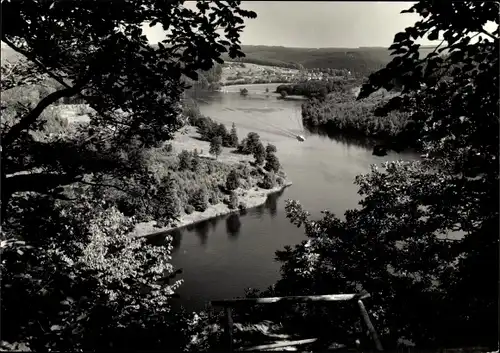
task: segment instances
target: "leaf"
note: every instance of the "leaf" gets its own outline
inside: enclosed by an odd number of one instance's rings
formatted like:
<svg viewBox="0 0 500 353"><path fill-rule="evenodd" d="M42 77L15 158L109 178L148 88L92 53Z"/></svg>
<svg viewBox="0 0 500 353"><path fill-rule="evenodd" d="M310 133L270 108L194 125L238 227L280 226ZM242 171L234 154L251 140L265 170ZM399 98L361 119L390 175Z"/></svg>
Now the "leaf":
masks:
<svg viewBox="0 0 500 353"><path fill-rule="evenodd" d="M402 42L409 39L409 34L405 32L400 32L396 34L393 41L396 43L401 42Z"/></svg>
<svg viewBox="0 0 500 353"><path fill-rule="evenodd" d="M435 29L431 31L428 36L428 40L437 40L439 37L439 30L437 29Z"/></svg>
<svg viewBox="0 0 500 353"><path fill-rule="evenodd" d="M51 331L59 331L63 328L61 326L57 325L52 325L50 328Z"/></svg>

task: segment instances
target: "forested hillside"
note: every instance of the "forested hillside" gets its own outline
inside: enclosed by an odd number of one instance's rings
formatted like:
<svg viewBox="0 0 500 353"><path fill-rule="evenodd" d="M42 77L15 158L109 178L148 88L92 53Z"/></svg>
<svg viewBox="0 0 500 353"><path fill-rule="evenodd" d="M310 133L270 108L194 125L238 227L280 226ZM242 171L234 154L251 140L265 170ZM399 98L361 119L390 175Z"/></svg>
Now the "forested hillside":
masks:
<svg viewBox="0 0 500 353"><path fill-rule="evenodd" d="M299 68L345 68L356 73L368 73L381 68L387 64L390 60L390 51L385 48L381 47L341 48L295 48L276 46L261 46L243 45L242 50L247 57L238 59L243 62L279 66ZM420 48L421 55L429 53L431 49L429 46Z"/></svg>

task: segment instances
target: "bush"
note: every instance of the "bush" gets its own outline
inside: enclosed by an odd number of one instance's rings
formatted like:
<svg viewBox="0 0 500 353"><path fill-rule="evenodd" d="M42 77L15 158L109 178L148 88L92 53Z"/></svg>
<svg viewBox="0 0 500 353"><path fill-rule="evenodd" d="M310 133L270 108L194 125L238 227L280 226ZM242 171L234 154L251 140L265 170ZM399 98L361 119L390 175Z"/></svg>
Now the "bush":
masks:
<svg viewBox="0 0 500 353"><path fill-rule="evenodd" d="M238 170L241 178L246 179L250 178L251 170L247 164L241 164L238 166Z"/></svg>
<svg viewBox="0 0 500 353"><path fill-rule="evenodd" d="M193 206L196 211L202 212L206 210L209 205L208 200L208 193L206 188L203 184L202 187L201 187L194 192L191 198L189 203Z"/></svg>
<svg viewBox="0 0 500 353"><path fill-rule="evenodd" d="M238 206L239 210L241 210L242 211L247 209L247 207L246 203L242 202L240 202Z"/></svg>
<svg viewBox="0 0 500 353"><path fill-rule="evenodd" d="M190 169L191 167L191 160L192 158L191 153L186 150L184 150L178 155L179 163L178 161L178 166L179 170L183 170Z"/></svg>
<svg viewBox="0 0 500 353"><path fill-rule="evenodd" d="M262 143L260 141L255 147L253 154L254 156L256 165L261 165L265 162L266 158L266 150Z"/></svg>
<svg viewBox="0 0 500 353"><path fill-rule="evenodd" d="M173 152L173 147L171 143L167 143L161 148L161 152L166 153L164 154L169 154Z"/></svg>
<svg viewBox="0 0 500 353"><path fill-rule="evenodd" d="M186 214L192 214L195 210L193 206L189 204L187 206L186 204L185 210L184 210Z"/></svg>
<svg viewBox="0 0 500 353"><path fill-rule="evenodd" d="M220 203L220 197L219 192L214 190L210 194L210 196L208 200L211 205L215 205L219 203Z"/></svg>
<svg viewBox="0 0 500 353"><path fill-rule="evenodd" d="M265 170L270 171L274 171L272 172L277 173L280 169L280 163L277 157L274 153L269 153L267 156L266 161Z"/></svg>
<svg viewBox="0 0 500 353"><path fill-rule="evenodd" d="M238 172L234 169L232 170L231 170L227 177L226 182L226 188L229 192L230 191L237 189L240 185Z"/></svg>
<svg viewBox="0 0 500 353"><path fill-rule="evenodd" d="M231 209L236 209L238 206L238 197L235 191L231 192L229 200L229 205L227 206Z"/></svg>
<svg viewBox="0 0 500 353"><path fill-rule="evenodd" d="M199 155L195 150L195 154L194 152L191 162L191 171L195 172L196 173L200 170L201 160Z"/></svg>
<svg viewBox="0 0 500 353"><path fill-rule="evenodd" d="M274 173L274 172L271 171L265 175L261 184L261 187L265 189L271 189L275 187L276 183L276 177Z"/></svg>

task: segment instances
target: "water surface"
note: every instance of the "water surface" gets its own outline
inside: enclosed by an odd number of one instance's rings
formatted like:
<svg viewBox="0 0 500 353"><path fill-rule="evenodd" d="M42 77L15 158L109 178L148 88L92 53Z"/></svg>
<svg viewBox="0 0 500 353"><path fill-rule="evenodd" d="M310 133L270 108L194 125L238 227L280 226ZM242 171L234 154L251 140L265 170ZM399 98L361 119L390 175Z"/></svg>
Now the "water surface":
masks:
<svg viewBox="0 0 500 353"><path fill-rule="evenodd" d="M355 175L368 172L371 164L398 159L415 159L416 155L391 153L384 157L372 156L373 142L356 141L343 137L334 138L305 131L300 122L301 102L278 100L276 94L264 92L267 87L271 93L278 84L253 85L224 87L228 92L210 92L196 95L201 113L230 127L234 121L240 140L251 131L257 132L264 143L270 142L278 147L277 155L293 185L278 195L271 196L265 206L248 211L245 215L232 215L204 222L175 232L173 261L174 265L183 269L184 283L178 292L181 296L180 303L193 310L201 308L210 300L242 296L246 287L265 289L279 278L279 264L274 261L275 251L285 246L298 243L305 238L303 230L295 227L285 218L284 205L285 199L298 199L314 217L319 217L322 210L328 209L341 217L346 209L357 207L359 199L357 188L353 183ZM300 143L286 131L306 136L306 141ZM245 86L250 93L246 97L239 95L239 89Z"/></svg>

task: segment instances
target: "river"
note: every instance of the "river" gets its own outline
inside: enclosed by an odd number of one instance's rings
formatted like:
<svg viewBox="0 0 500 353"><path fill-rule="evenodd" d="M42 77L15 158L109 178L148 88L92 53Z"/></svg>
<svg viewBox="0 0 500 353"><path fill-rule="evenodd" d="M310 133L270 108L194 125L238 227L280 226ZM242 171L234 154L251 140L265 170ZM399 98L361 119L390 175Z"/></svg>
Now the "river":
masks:
<svg viewBox="0 0 500 353"><path fill-rule="evenodd" d="M356 175L368 172L371 164L378 164L388 160L405 159L416 159L415 155L408 153L399 154L391 153L383 158L372 155L372 143L315 134L303 130L300 122L301 102L278 100L273 92L278 84L260 84L258 85L232 86L225 87L226 92L209 92L197 93L196 97L202 113L230 127L235 122L240 140L250 131L257 132L264 143L270 142L278 147L277 155L293 185L277 195L270 197L266 205L257 209L249 210L243 215L233 215L211 220L174 232L173 264L184 271L181 276L185 281L178 291L180 298L176 302L192 310L201 309L210 300L242 296L246 287L265 289L279 278L279 263L274 261L275 251L287 245L295 245L305 238L303 230L292 225L286 217L284 209L285 199L297 199L315 217L320 217L322 210L328 209L341 217L346 209L358 207L359 195L353 182ZM274 126L280 126L306 137L302 143ZM238 92L243 86L250 92L245 98ZM268 87L270 93L265 92Z"/></svg>

